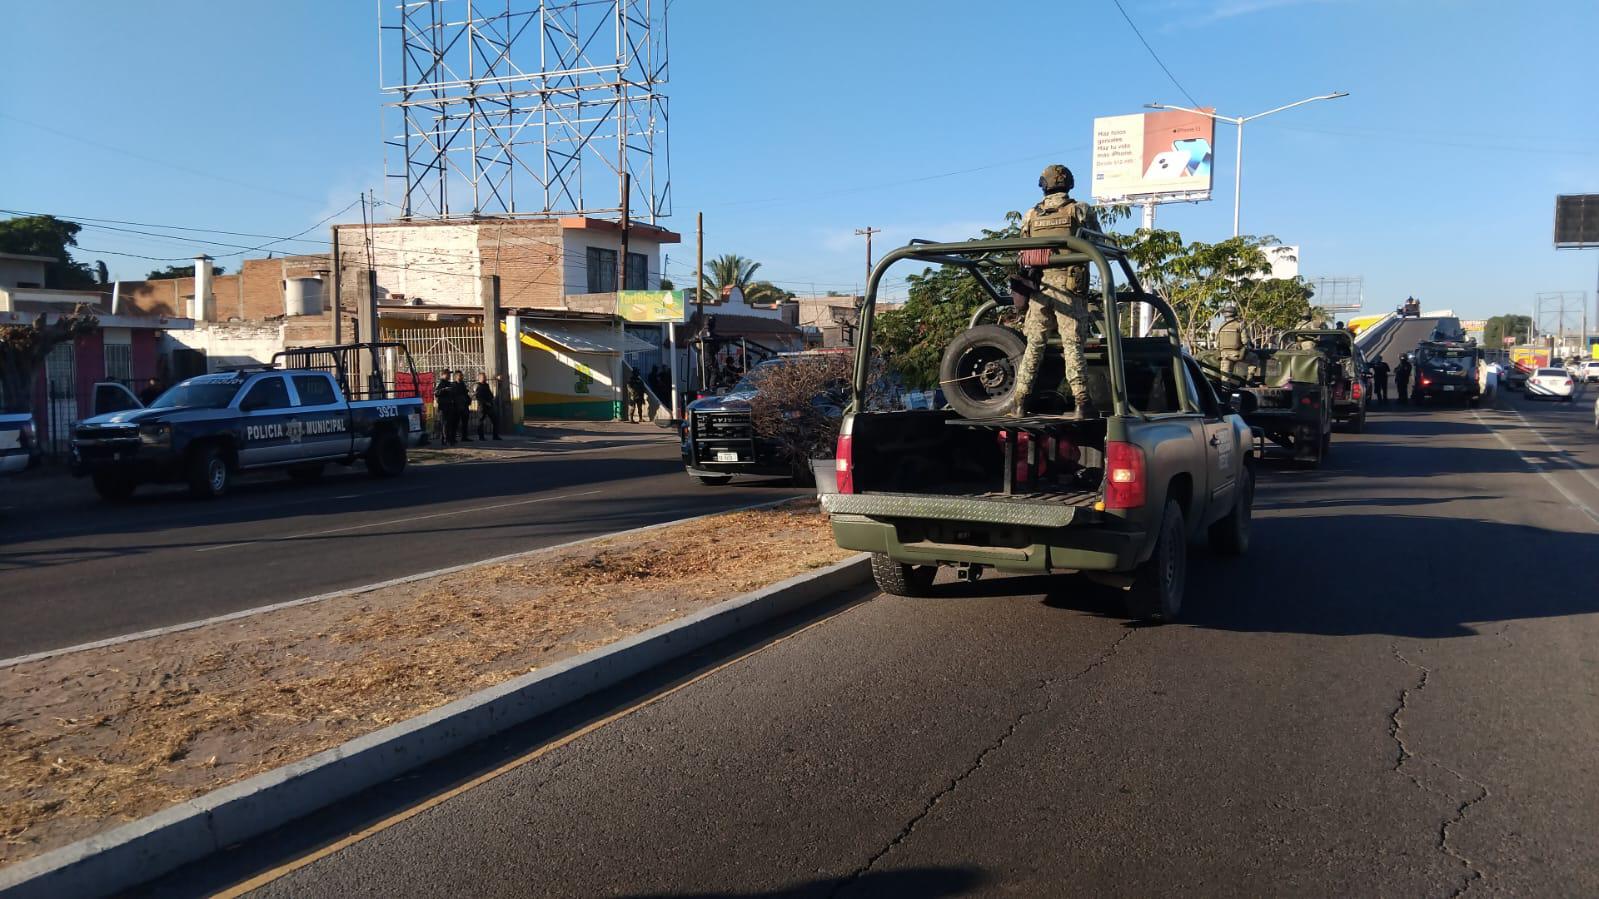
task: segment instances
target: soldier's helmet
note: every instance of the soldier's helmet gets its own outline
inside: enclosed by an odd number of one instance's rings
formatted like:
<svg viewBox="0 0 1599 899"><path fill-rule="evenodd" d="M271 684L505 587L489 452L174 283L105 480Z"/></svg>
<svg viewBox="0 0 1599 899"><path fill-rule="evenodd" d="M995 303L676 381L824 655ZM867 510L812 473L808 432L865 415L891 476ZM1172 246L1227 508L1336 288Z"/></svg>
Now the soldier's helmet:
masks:
<svg viewBox="0 0 1599 899"><path fill-rule="evenodd" d="M1039 179L1039 187L1046 193L1066 192L1072 189L1074 185L1074 177L1068 168L1060 164L1051 164L1045 168Z"/></svg>
<svg viewBox="0 0 1599 899"><path fill-rule="evenodd" d="M1237 317L1238 312L1235 304L1228 303L1223 305L1220 310L1221 316L1225 319L1231 320Z"/></svg>

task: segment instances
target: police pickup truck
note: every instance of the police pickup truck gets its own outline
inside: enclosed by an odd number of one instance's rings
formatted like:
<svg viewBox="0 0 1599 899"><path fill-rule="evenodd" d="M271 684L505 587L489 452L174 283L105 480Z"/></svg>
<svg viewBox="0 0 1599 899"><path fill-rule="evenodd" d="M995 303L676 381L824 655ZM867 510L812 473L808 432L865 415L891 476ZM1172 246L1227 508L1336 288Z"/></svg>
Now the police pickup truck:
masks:
<svg viewBox="0 0 1599 899"><path fill-rule="evenodd" d="M406 467L407 448L425 441L422 400L411 390L375 389L376 398L350 400L341 385L348 382L343 363L352 349L364 351L376 345L352 345L301 351L306 359L340 360L328 368L296 367L216 373L190 378L169 389L147 407L89 417L77 426L72 444L71 468L76 476L89 476L102 499L126 500L142 482L186 482L193 496L213 499L227 492L237 472L284 468L295 480L316 480L329 462L348 465L361 460L374 477L397 477ZM381 372L370 383L383 384Z"/></svg>
<svg viewBox="0 0 1599 899"><path fill-rule="evenodd" d="M1171 619L1179 613L1184 593L1187 543L1207 534L1213 552L1240 556L1249 545L1254 479L1251 430L1228 403L1216 397L1198 364L1177 342L1177 315L1163 300L1142 290L1127 255L1103 235L1080 229L1076 234L942 244L916 243L889 253L872 270L862 308L851 402L845 413L837 449L837 492L821 496L839 546L871 553L875 582L885 593L923 596L940 566L952 566L960 579L973 580L985 569L1028 573L1075 572L1124 590L1124 604L1134 618ZM1046 267L1088 264L1098 273L1102 298L1084 352L1089 393L1101 415L1069 416L1061 405L1068 397L1039 395L1048 384L1035 384L1028 406L1050 410L1018 417L987 411L1008 406L1016 389L1015 364L1026 346L1023 336L1002 325L975 325L951 341L940 373L951 409L877 412L864 407L876 297L887 267L906 260L964 269L995 304L1005 300L981 266L1026 251L1047 256ZM1153 306L1162 336L1123 336L1122 322L1136 301Z"/></svg>

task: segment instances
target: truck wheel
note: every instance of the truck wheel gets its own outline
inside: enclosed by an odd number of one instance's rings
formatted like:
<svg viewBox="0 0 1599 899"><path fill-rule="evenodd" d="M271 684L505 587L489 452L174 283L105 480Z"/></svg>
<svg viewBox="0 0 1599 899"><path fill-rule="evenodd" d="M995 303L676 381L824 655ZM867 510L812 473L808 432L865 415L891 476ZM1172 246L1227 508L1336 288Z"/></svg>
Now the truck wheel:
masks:
<svg viewBox="0 0 1599 899"><path fill-rule="evenodd" d="M1140 620L1173 621L1180 611L1186 578L1186 531L1181 508L1175 500L1167 500L1156 545L1149 559L1135 571L1133 582L1124 596L1124 604L1130 617Z"/></svg>
<svg viewBox="0 0 1599 899"><path fill-rule="evenodd" d="M368 472L371 476L383 478L399 476L404 470L407 463L406 447L399 437L391 430L384 430L375 435L367 453L366 461Z"/></svg>
<svg viewBox="0 0 1599 899"><path fill-rule="evenodd" d="M1014 330L998 325L981 325L962 332L952 340L944 353L940 363L939 380L945 391L948 404L959 414L968 419L993 417L1003 414L1011 404L1016 383L1016 370L1026 346L1025 338Z"/></svg>
<svg viewBox="0 0 1599 899"><path fill-rule="evenodd" d="M108 473L97 473L92 476L93 485L97 494L104 500L112 502L119 502L127 500L134 493L138 482L120 475Z"/></svg>
<svg viewBox="0 0 1599 899"><path fill-rule="evenodd" d="M928 595L937 573L937 565L915 566L895 561L885 554L875 552L870 560L874 580L879 590L887 594L906 597L920 597Z"/></svg>
<svg viewBox="0 0 1599 899"><path fill-rule="evenodd" d="M287 470L289 477L293 480L300 483L315 483L321 479L325 470L325 464L318 462L290 466Z"/></svg>
<svg viewBox="0 0 1599 899"><path fill-rule="evenodd" d="M1241 556L1247 553L1250 541L1254 484L1254 474L1252 468L1245 466L1236 490L1235 506L1227 516L1211 525L1208 533L1212 550L1225 556Z"/></svg>
<svg viewBox="0 0 1599 899"><path fill-rule="evenodd" d="M230 486L232 473L227 460L218 448L213 446L199 448L191 455L188 467L188 483L191 496L203 499L213 499L223 496Z"/></svg>
<svg viewBox="0 0 1599 899"><path fill-rule="evenodd" d="M708 486L722 486L728 484L732 479L730 475L698 475L697 480L702 484Z"/></svg>

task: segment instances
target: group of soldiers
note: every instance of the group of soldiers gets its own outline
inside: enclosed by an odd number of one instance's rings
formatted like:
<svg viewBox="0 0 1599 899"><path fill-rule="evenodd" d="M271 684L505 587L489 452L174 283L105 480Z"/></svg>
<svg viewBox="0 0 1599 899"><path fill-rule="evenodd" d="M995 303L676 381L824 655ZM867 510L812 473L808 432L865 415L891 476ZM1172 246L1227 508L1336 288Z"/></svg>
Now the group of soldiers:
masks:
<svg viewBox="0 0 1599 899"><path fill-rule="evenodd" d="M479 440L490 439L484 432L492 430L492 440L501 440L498 425L498 411L495 395L484 374L478 374L475 384L468 385L460 370L439 372L434 387L434 396L440 418L443 442L451 446L463 441L470 442L469 425L474 404L479 415L477 430Z"/></svg>

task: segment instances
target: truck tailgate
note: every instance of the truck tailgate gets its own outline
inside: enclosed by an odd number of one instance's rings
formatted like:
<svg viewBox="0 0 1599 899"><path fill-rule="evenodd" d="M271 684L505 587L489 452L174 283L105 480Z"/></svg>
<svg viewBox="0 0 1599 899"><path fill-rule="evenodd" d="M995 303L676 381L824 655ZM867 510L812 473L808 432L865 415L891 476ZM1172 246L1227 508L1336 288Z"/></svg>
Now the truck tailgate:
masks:
<svg viewBox="0 0 1599 899"><path fill-rule="evenodd" d="M822 508L830 514L842 514L881 518L933 519L1030 527L1057 528L1099 519L1098 513L1093 507L1098 498L1097 492L1020 494L1010 496L988 495L939 495L900 493L824 494L821 499Z"/></svg>

